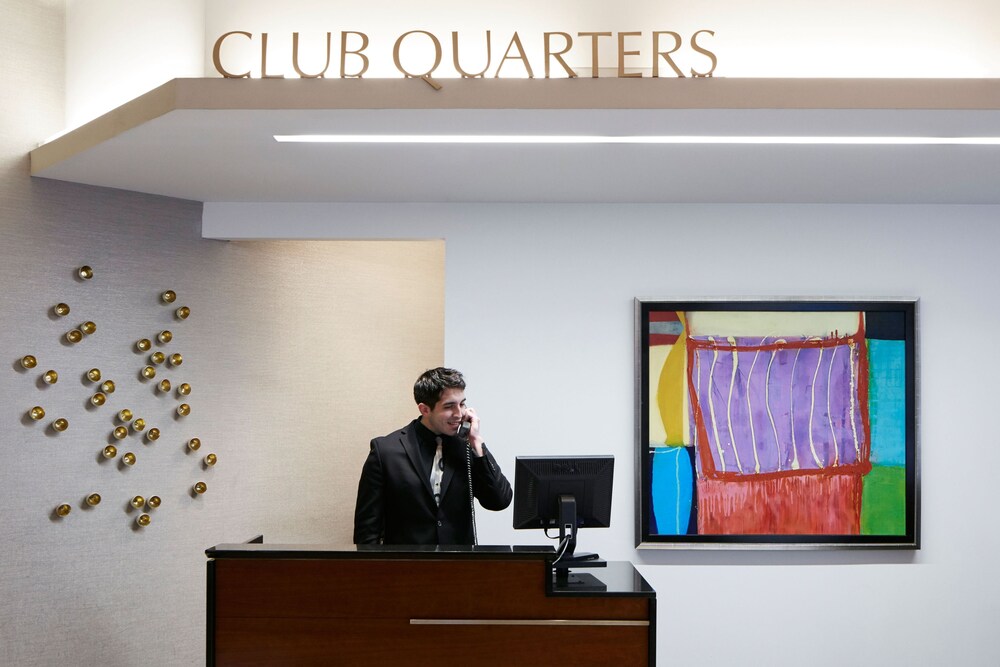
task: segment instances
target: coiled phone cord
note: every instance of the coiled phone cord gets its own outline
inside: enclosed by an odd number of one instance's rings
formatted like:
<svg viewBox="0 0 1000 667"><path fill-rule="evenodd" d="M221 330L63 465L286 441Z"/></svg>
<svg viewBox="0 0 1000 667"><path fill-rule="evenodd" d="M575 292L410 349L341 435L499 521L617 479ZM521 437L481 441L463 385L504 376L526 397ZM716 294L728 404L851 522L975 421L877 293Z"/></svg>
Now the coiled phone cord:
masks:
<svg viewBox="0 0 1000 667"><path fill-rule="evenodd" d="M473 546L478 545L478 539L476 526L475 503L472 481L472 462L471 446L466 445L466 450L467 478L469 491L471 516L473 533Z"/></svg>

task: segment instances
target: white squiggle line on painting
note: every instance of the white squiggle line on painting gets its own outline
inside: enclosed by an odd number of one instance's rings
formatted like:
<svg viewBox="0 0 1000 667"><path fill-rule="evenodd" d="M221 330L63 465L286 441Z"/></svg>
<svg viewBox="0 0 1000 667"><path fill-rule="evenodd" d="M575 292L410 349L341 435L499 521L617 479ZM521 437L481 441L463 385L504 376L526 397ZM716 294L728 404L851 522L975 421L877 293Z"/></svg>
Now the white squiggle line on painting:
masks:
<svg viewBox="0 0 1000 667"><path fill-rule="evenodd" d="M834 346L832 350L828 375L827 394L827 411L833 443L834 457L833 465L838 467L840 462L839 455L839 445L837 441L836 431L834 424L831 405L832 385L832 375L835 356L839 346Z"/></svg>
<svg viewBox="0 0 1000 667"><path fill-rule="evenodd" d="M818 456L815 446L813 435L814 409L815 407L816 381L821 365L823 353L823 348L819 347L819 355L816 368L812 379L810 405L810 414L808 427L809 443L811 453L815 463L818 468L822 468L823 465Z"/></svg>
<svg viewBox="0 0 1000 667"><path fill-rule="evenodd" d="M856 461L860 462L861 458L859 442L855 419L856 406L855 402L856 392L856 377L855 373L856 367L854 354L856 345L854 341L850 339L849 344L850 357L849 360L851 385L850 400L850 410L849 414L854 442L854 446L856 454Z"/></svg>
<svg viewBox="0 0 1000 667"><path fill-rule="evenodd" d="M736 339L730 335L727 339L731 346L732 350L732 363L733 365L729 390L727 401L727 422L730 446L732 447L737 466L740 473L744 472L742 464L739 455L732 426L732 398L736 381L738 360L738 353L736 349Z"/></svg>
<svg viewBox="0 0 1000 667"><path fill-rule="evenodd" d="M748 419L750 428L751 438L755 463L755 472L760 473L760 462L758 452L752 411L750 386L752 373L759 357L760 350L758 349L755 353L752 363L747 375L746 382L746 390ZM764 338L759 345L763 345Z"/></svg>
<svg viewBox="0 0 1000 667"><path fill-rule="evenodd" d="M765 405L774 435L775 445L777 452L778 470L782 471L782 455L781 448L774 418L769 403L769 390L771 366L777 354L777 349L772 351L768 364L765 380ZM784 339L777 339L774 344L785 343Z"/></svg>
<svg viewBox="0 0 1000 667"><path fill-rule="evenodd" d="M789 415L791 430L791 436L793 459L791 465L791 469L796 470L800 469L800 465L798 460L795 433L795 426L794 417L795 413L794 404L794 375L799 355L801 348L797 348L791 371L790 380L790 410Z"/></svg>
<svg viewBox="0 0 1000 667"><path fill-rule="evenodd" d="M718 359L718 351L715 345L715 339L709 335L708 339L713 345L713 359L709 374L709 381L707 397L709 405L715 442L719 458L721 471L726 473L726 468L723 451L719 437L717 423L712 396L714 385L714 369Z"/></svg>

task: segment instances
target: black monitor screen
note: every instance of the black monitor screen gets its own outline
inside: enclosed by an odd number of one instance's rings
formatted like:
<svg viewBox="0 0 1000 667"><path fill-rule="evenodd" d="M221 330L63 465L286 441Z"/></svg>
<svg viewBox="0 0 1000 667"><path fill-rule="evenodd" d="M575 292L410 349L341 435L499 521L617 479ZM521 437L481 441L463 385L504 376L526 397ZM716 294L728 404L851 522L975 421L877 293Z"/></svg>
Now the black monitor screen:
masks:
<svg viewBox="0 0 1000 667"><path fill-rule="evenodd" d="M517 457L515 463L515 483L513 528L520 529L558 527L560 496L573 496L576 504L576 527L606 527L610 526L614 456L608 455L594 456Z"/></svg>

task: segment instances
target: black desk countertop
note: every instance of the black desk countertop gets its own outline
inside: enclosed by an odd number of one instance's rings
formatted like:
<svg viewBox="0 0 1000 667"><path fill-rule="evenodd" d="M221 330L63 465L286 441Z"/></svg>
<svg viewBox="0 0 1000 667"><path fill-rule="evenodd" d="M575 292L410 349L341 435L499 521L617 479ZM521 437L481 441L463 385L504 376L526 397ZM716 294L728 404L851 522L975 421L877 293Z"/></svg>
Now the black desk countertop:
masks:
<svg viewBox="0 0 1000 667"><path fill-rule="evenodd" d="M267 544L253 542L240 544L222 544L206 549L208 559L312 559L317 560L373 559L383 560L390 559L411 560L434 559L517 560L554 560L555 550L548 546L457 545L453 546L437 546L305 544ZM572 572L586 572L596 577L607 586L606 595L621 596L655 597L655 592L629 561L609 561L605 567L585 568L573 568ZM576 594L555 586L552 592L556 594Z"/></svg>
<svg viewBox="0 0 1000 667"><path fill-rule="evenodd" d="M238 544L222 544L206 549L206 555L210 558L271 558L294 559L347 559L370 558L374 559L463 558L489 559L496 558L507 560L516 559L554 558L555 550L548 546L501 546L479 545L475 546L459 545L437 546L408 545L268 544L251 542Z"/></svg>

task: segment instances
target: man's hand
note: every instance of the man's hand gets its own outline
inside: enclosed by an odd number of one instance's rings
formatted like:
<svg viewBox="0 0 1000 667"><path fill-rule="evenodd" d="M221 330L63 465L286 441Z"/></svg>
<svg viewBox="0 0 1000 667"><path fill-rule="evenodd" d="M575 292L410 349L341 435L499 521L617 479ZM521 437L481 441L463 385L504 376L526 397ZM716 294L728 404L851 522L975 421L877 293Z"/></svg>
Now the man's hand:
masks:
<svg viewBox="0 0 1000 667"><path fill-rule="evenodd" d="M469 443L473 450L475 456L480 457L484 455L483 447L484 441L480 432L480 421L474 408L466 407L464 418L470 422L471 426L468 439Z"/></svg>

